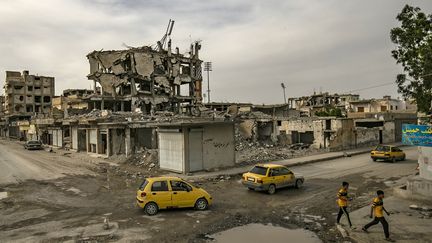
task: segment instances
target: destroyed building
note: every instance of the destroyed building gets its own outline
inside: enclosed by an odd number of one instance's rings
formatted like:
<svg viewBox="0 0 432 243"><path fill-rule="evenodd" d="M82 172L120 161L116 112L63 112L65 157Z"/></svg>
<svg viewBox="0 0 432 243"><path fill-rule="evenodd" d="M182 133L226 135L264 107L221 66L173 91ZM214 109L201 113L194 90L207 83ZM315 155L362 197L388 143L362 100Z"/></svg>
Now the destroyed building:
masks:
<svg viewBox="0 0 432 243"><path fill-rule="evenodd" d="M4 108L5 96L1 95L0 96L0 116L1 118L4 114Z"/></svg>
<svg viewBox="0 0 432 243"><path fill-rule="evenodd" d="M53 98L53 109L58 112L61 111L66 113L66 117L71 111L73 113L74 111L81 110L87 111L90 109L87 97L93 94L94 94L94 90L80 89L66 89L68 90L64 90L62 95L57 97Z"/></svg>
<svg viewBox="0 0 432 243"><path fill-rule="evenodd" d="M323 111L329 107L337 108L341 110L345 113L350 107L350 102L359 100L360 96L357 94L331 94L327 92L323 92L325 93L314 94L310 96L306 96L293 98L289 98L288 102L291 108L299 110L301 112L302 116L306 117L315 116L316 112Z"/></svg>
<svg viewBox="0 0 432 243"><path fill-rule="evenodd" d="M23 71L22 73L14 71L6 71L6 77L4 89L5 93L5 113L8 115L32 114L36 113L49 114L51 110L51 104L54 93L54 77L49 77L34 75L30 75L28 71Z"/></svg>
<svg viewBox="0 0 432 243"><path fill-rule="evenodd" d="M95 89L100 86L101 93L94 92L88 99L92 109L119 111L140 111L144 114L152 114L157 111L170 111L180 114L184 113L192 115L199 114L198 106L202 100L202 77L201 62L199 58L200 42L192 43L188 55L181 54L178 48L172 51L170 39L165 50L159 41L159 48L155 49L147 46L123 50L101 51L93 51L87 55L90 65L90 72L88 79L93 80Z"/></svg>
<svg viewBox="0 0 432 243"><path fill-rule="evenodd" d="M52 110L52 101L55 90L55 81L54 77L50 77L35 75L30 75L28 70L21 73L16 71L6 71L6 78L4 87L5 95L5 103L4 101L5 114L4 121L6 125L3 133L5 136L23 139L26 139L30 130L31 133L30 121L32 116L46 117L50 115Z"/></svg>

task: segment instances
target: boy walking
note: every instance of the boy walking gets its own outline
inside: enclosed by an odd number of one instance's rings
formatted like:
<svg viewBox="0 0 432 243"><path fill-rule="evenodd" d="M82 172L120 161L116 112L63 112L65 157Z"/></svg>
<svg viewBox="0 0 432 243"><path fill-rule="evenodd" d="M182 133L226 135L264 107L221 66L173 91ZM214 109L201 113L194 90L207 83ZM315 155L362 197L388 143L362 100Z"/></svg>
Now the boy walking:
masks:
<svg viewBox="0 0 432 243"><path fill-rule="evenodd" d="M344 216L344 213L347 218L350 228L354 228L352 225L347 209L349 197L348 199L348 193L349 183L347 182L343 182L342 185L342 187L339 191L337 195L338 198L337 203L339 207L339 210L337 218L337 224L340 224L340 220L342 216L343 214Z"/></svg>
<svg viewBox="0 0 432 243"><path fill-rule="evenodd" d="M383 227L385 236L385 240L393 242L393 241L389 236L389 227L388 223L384 217L383 210L387 215L391 214L384 208L383 203L384 193L382 190L378 190L377 193L377 197L374 198L370 214L370 218L372 218L374 213L375 218L369 223L365 225L362 229L363 231L367 233L367 229L370 227L379 223L381 223Z"/></svg>

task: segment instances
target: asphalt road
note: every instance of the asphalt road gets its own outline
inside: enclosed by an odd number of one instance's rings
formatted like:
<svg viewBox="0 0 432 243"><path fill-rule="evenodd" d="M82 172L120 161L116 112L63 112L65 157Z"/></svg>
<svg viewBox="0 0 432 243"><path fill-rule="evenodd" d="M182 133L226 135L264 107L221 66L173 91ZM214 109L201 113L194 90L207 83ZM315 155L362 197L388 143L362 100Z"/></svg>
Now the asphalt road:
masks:
<svg viewBox="0 0 432 243"><path fill-rule="evenodd" d="M85 164L80 160L76 160L60 154L47 152L43 150L35 150L29 151L24 149L22 145L18 143L4 140L0 140L0 184L18 183L28 179L43 180L58 178L68 174L93 174L88 168L90 164Z"/></svg>
<svg viewBox="0 0 432 243"><path fill-rule="evenodd" d="M372 177L386 179L414 174L418 157L418 152L417 147L405 147L403 149L406 154L406 161L398 161L394 163L382 161L373 162L370 158L370 154L364 154L322 162L293 167L292 170L303 174L306 178L327 179L337 178L351 175L361 173L368 178Z"/></svg>
<svg viewBox="0 0 432 243"><path fill-rule="evenodd" d="M278 190L276 194L271 196L264 193L250 191L243 187L238 176L223 180L206 179L198 183L212 195L215 203L209 210L202 212L191 210L170 210L162 211L155 217L147 216L135 206L135 197L136 189L142 179L130 175L117 174L115 169L99 168L96 173L89 170L83 161L74 157L70 158L59 153L49 153L45 151L26 151L18 144L0 140L0 179L3 183L35 179L44 181L25 181L20 184L10 184L0 189L9 192L9 197L0 201L0 239L7 241L20 241L27 242L40 241L89 240L109 241L113 238L121 241L175 242L207 242L203 236L241 225L252 223L275 224L285 227L307 228L314 232L325 242L343 242L334 227L336 207L335 200L341 181L346 180L352 184L351 192L356 196L350 206L352 210L368 205L375 191L379 188L391 194L390 187L402 183L406 176L413 175L417 164L417 149L413 147L405 148L407 160L394 163L386 162L374 162L366 154L292 167L293 171L304 175L307 181L301 189L290 188ZM110 231L103 230L102 223L107 216L114 227ZM306 215L312 215L308 222L304 220ZM85 174L80 176L67 176L74 174ZM92 172L95 176L86 176ZM121 172L127 168L121 167Z"/></svg>

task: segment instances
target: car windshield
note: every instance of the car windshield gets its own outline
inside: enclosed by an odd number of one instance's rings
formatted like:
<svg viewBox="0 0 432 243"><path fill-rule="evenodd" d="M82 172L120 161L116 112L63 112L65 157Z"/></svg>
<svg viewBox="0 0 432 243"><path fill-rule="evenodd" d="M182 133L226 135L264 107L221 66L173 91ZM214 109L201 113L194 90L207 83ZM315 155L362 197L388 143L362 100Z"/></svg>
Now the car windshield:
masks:
<svg viewBox="0 0 432 243"><path fill-rule="evenodd" d="M390 151L390 147L388 146L377 146L375 150L378 151L386 152Z"/></svg>
<svg viewBox="0 0 432 243"><path fill-rule="evenodd" d="M28 141L28 144L37 145L41 143L38 141Z"/></svg>
<svg viewBox="0 0 432 243"><path fill-rule="evenodd" d="M255 166L250 172L255 174L262 175L266 175L267 173L267 168L265 167L259 166Z"/></svg>
<svg viewBox="0 0 432 243"><path fill-rule="evenodd" d="M182 181L190 186L197 188L200 188L200 186L193 183L187 182L183 180Z"/></svg>

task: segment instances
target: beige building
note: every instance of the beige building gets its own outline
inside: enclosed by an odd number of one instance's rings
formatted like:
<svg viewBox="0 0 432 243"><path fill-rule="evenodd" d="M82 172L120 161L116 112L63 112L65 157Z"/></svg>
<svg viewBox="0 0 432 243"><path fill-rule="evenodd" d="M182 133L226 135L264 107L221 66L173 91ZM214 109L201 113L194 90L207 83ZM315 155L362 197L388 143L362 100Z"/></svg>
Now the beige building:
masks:
<svg viewBox="0 0 432 243"><path fill-rule="evenodd" d="M344 111L349 110L350 102L354 101L358 101L361 97L357 94L331 94L327 92L323 92L325 93L314 94L310 96L306 96L293 98L289 98L288 101L289 107L300 111L302 116L315 116L316 112L325 110L326 107L331 107L338 108Z"/></svg>
<svg viewBox="0 0 432 243"><path fill-rule="evenodd" d="M285 136L288 144L302 143L311 145L311 147L318 149L327 149L331 151L335 151L365 146L377 145L378 144L395 142L395 121L388 121L372 119L367 119L359 120L348 118L333 118L329 117L323 118L311 117L309 118L299 118L282 121L281 125L279 128L280 134Z"/></svg>
<svg viewBox="0 0 432 243"><path fill-rule="evenodd" d="M70 109L76 109L80 110L84 109L88 109L89 107L88 101L83 99L93 94L94 94L94 90L78 89L68 89L63 91L63 95L53 98L53 102L52 104L53 108L55 108L59 110Z"/></svg>
<svg viewBox="0 0 432 243"><path fill-rule="evenodd" d="M385 96L381 99L368 99L364 100L352 101L350 103L350 111L355 113L356 112L361 113L366 112L364 113L375 112L399 111L407 110L407 106L405 101L398 99L394 99L390 97L392 96ZM412 105L410 105L409 108L412 109Z"/></svg>
<svg viewBox="0 0 432 243"><path fill-rule="evenodd" d="M54 77L49 77L34 75L30 75L28 70L21 73L16 71L6 71L6 77L4 89L5 93L5 113L8 115L21 115L44 114L49 114L51 111L52 99L54 95L55 87L55 82Z"/></svg>
<svg viewBox="0 0 432 243"><path fill-rule="evenodd" d="M5 97L1 95L0 96L0 117L3 116L4 112L4 107Z"/></svg>

